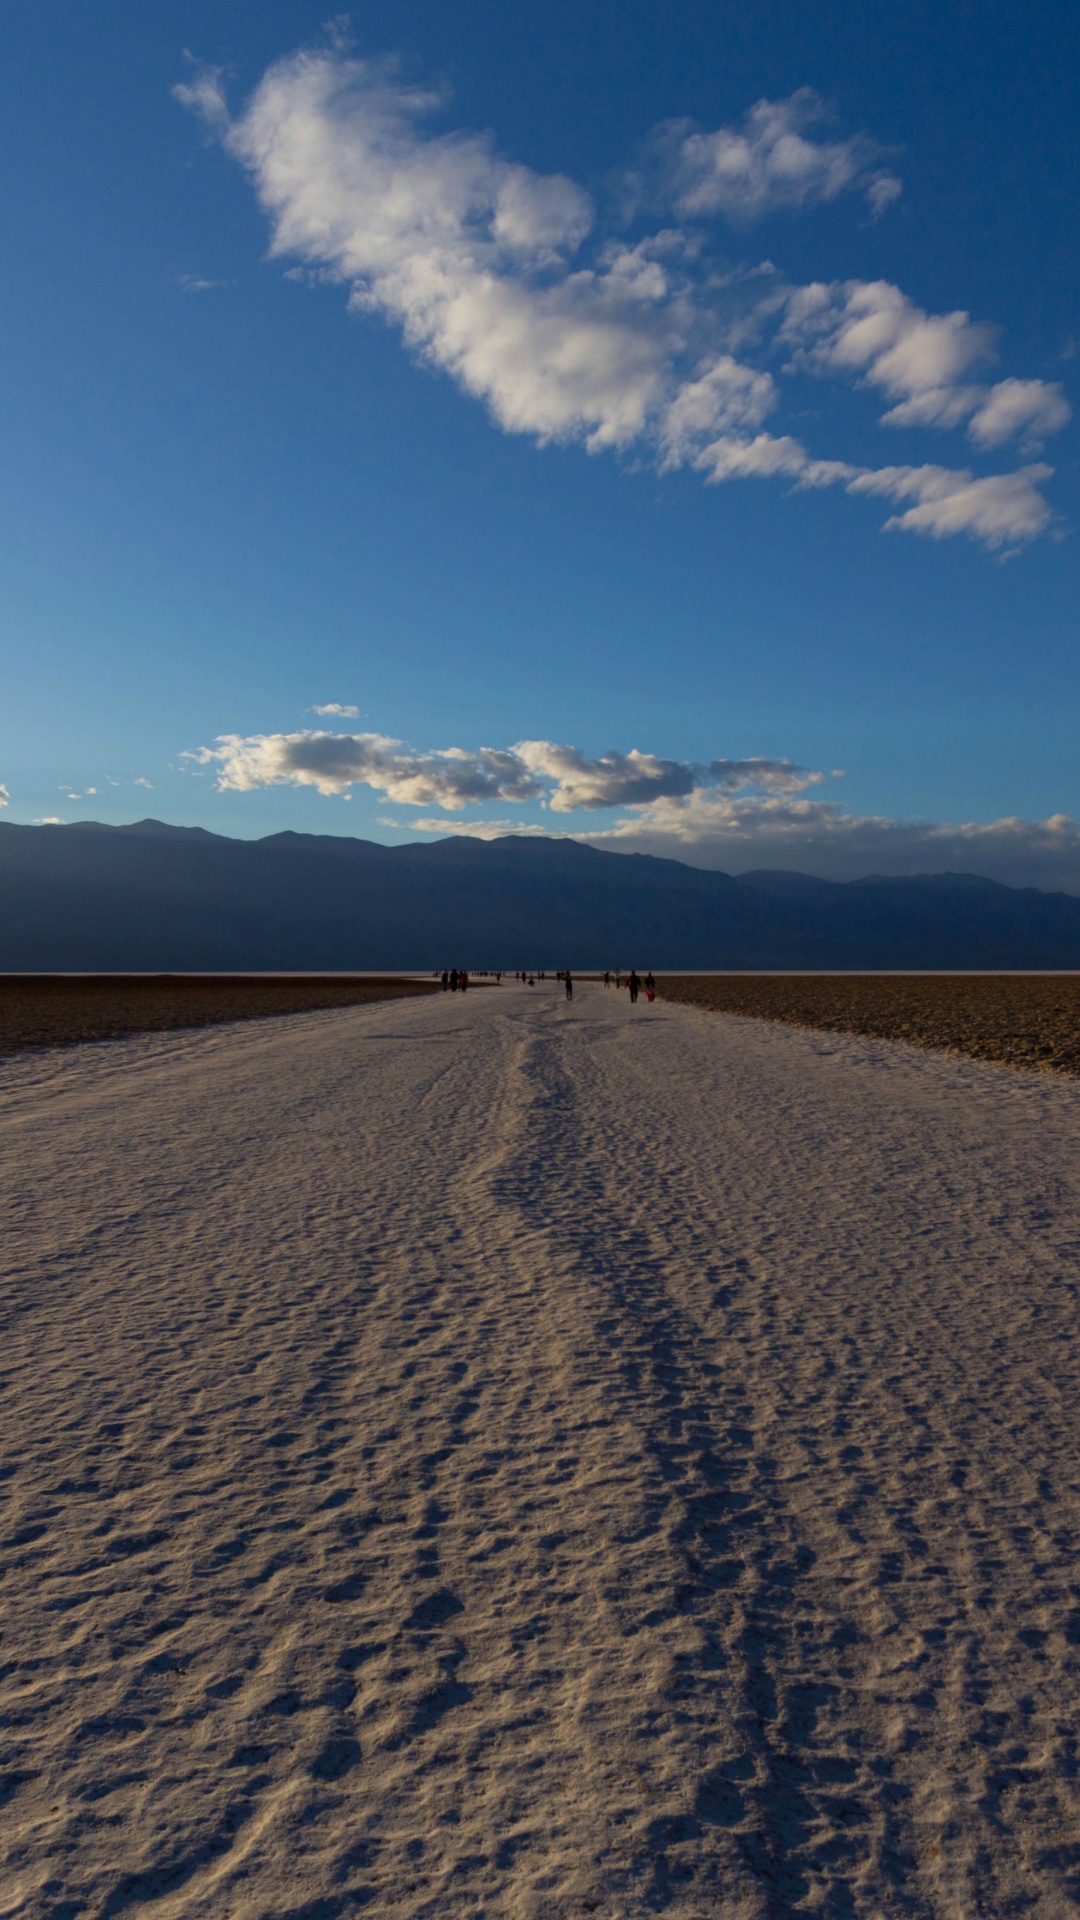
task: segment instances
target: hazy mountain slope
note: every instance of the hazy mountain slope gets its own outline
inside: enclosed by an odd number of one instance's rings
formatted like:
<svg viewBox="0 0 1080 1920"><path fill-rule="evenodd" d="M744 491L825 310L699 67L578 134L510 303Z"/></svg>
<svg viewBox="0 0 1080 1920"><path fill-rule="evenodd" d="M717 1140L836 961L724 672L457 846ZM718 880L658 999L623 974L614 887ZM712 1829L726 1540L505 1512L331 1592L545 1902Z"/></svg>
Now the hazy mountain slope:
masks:
<svg viewBox="0 0 1080 1920"><path fill-rule="evenodd" d="M674 861L600 851L574 842L505 838L488 844L460 837L394 849L357 839L284 833L252 842L147 821L119 829L90 823L41 829L0 823L0 968L7 970L283 968L376 969L447 965L697 968L886 967L1080 967L1080 899L959 876L867 880L845 886L776 871L734 878Z"/></svg>

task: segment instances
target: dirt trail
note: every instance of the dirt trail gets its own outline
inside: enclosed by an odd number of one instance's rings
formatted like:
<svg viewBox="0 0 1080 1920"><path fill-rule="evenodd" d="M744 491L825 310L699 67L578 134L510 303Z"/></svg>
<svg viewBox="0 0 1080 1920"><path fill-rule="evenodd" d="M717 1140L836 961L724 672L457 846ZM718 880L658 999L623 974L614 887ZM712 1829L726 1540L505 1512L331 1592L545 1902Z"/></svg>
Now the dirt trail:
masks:
<svg viewBox="0 0 1080 1920"><path fill-rule="evenodd" d="M732 1021L582 985L569 1008L554 988L499 989L22 1058L2 1073L4 1214L0 1703L7 1745L0 1916L329 1920L367 1912L444 1920L669 1914L678 1920L1072 1915L1080 1899L1075 1736L1079 1655L1080 1086L871 1041Z"/></svg>

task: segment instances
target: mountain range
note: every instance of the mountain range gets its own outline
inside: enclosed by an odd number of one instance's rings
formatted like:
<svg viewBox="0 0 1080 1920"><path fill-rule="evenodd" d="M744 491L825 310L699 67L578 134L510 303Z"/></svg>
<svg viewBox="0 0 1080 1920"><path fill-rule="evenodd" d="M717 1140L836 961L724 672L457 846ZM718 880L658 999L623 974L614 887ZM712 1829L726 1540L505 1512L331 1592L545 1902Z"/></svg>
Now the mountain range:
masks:
<svg viewBox="0 0 1080 1920"><path fill-rule="evenodd" d="M394 848L355 838L287 832L252 841L146 820L119 828L94 822L34 827L0 822L0 971L423 970L455 964L478 968L637 966L656 970L921 969L1080 969L1080 898L956 874L833 882L773 869L732 876L668 859L598 850L573 840L507 836L487 842L461 836Z"/></svg>

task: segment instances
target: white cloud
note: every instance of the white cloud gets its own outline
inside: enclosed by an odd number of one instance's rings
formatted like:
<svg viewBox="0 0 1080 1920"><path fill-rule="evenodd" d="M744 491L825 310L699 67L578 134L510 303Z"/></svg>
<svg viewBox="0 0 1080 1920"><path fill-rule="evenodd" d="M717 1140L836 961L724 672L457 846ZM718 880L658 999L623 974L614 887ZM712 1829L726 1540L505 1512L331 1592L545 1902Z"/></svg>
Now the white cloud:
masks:
<svg viewBox="0 0 1080 1920"><path fill-rule="evenodd" d="M696 378L685 382L662 413L659 428L663 465L698 464L702 446L709 444L713 437L755 428L776 406L777 396L773 377L742 364L724 353L707 365Z"/></svg>
<svg viewBox="0 0 1080 1920"><path fill-rule="evenodd" d="M152 790L152 784L146 777L136 777L131 784L145 789Z"/></svg>
<svg viewBox="0 0 1080 1920"><path fill-rule="evenodd" d="M177 100L200 117L212 134L222 138L229 128L229 115L223 84L224 68L205 65L195 61L189 53L186 57L191 68L192 76L189 82L177 84L172 90Z"/></svg>
<svg viewBox="0 0 1080 1920"><path fill-rule="evenodd" d="M682 797L704 787L735 791L750 787L796 791L819 781L821 776L788 762L757 757L739 760L717 759L705 764L661 758L632 749L626 753L612 751L592 761L572 747L545 741L518 742L512 751L532 773L553 784L548 802L553 811L567 812L639 805L663 797Z"/></svg>
<svg viewBox="0 0 1080 1920"><path fill-rule="evenodd" d="M531 823L524 824L511 820L456 821L450 825L445 818L429 817L405 821L380 817L378 825L395 830L471 838L488 842L507 836L532 838L563 839L575 837L567 834L555 834L542 825Z"/></svg>
<svg viewBox="0 0 1080 1920"><path fill-rule="evenodd" d="M359 708L352 704L328 703L314 705L311 710L318 715L355 718L359 716Z"/></svg>
<svg viewBox="0 0 1080 1920"><path fill-rule="evenodd" d="M454 748L424 754L403 748L401 741L377 734L334 734L309 730L291 734L220 736L215 746L183 756L217 769L217 784L220 790L249 791L276 784L312 786L325 795L343 795L356 786L371 787L400 803L417 806L438 805L453 811L478 802L539 798L542 788L515 754L487 748L472 752Z"/></svg>
<svg viewBox="0 0 1080 1920"><path fill-rule="evenodd" d="M1029 447L1066 425L1072 414L1060 384L1009 378L989 387L968 381L969 370L994 356L995 330L960 311L942 315L927 314L891 283L852 281L832 284L814 283L790 292L779 338L795 346L794 367L850 375L882 390L895 403L882 417L882 425L951 429L967 421L968 436L981 448L996 447L1017 436Z"/></svg>
<svg viewBox="0 0 1080 1920"><path fill-rule="evenodd" d="M796 211L831 200L848 191L862 191L875 215L880 214L903 191L899 179L878 166L882 150L864 134L833 143L810 138L810 130L829 117L824 103L814 90L805 86L781 101L758 100L739 126L702 132L691 130L686 122L672 122L654 137L677 211L686 219L718 214L741 226L778 212Z"/></svg>
<svg viewBox="0 0 1080 1920"><path fill-rule="evenodd" d="M924 533L940 539L962 531L972 534L992 549L1013 548L1043 531L1050 519L1050 510L1036 483L1049 477L1053 470L1045 465L1034 465L1009 474L976 478L969 472L958 472L933 466L888 468L859 474L848 483L848 492L878 494L898 501L913 498L917 504L886 520L885 528Z"/></svg>
<svg viewBox="0 0 1080 1920"><path fill-rule="evenodd" d="M223 288L227 283L221 280L215 279L203 278L193 274L184 274L177 277L176 284L181 291L190 294L199 294L209 291Z"/></svg>
<svg viewBox="0 0 1080 1920"><path fill-rule="evenodd" d="M1053 515L1037 484L1051 476L1053 468L1036 464L1007 474L976 477L967 469L950 469L931 464L868 469L844 462L813 460L795 438L758 434L752 440L726 435L701 450L694 462L713 484L748 477L789 477L802 490L838 485L850 494L878 496L901 502L912 499L916 504L886 519L885 529L919 533L938 539L965 532L992 550L1013 551L1045 530Z"/></svg>
<svg viewBox="0 0 1080 1920"><path fill-rule="evenodd" d="M30 824L43 825L60 825L65 824L62 818L55 816L43 816L33 820Z"/></svg>
<svg viewBox="0 0 1080 1920"><path fill-rule="evenodd" d="M414 751L390 736L306 731L290 734L220 736L214 746L198 749L182 757L216 769L216 783L221 791L251 791L277 784L312 786L325 795L344 795L357 786L369 787L402 804L459 810L474 803L538 801L558 813L646 804L660 797L685 796L702 787L730 792L752 789L793 793L819 781L822 776L787 761L756 757L700 763L678 761L630 750L589 759L575 748L548 741L523 741L508 749Z"/></svg>
<svg viewBox="0 0 1080 1920"><path fill-rule="evenodd" d="M0 807L7 807L10 803L10 794L9 790L5 784L0 783Z"/></svg>
<svg viewBox="0 0 1080 1920"><path fill-rule="evenodd" d="M683 802L660 801L609 829L574 835L592 844L686 859L696 865L738 873L761 867L778 867L836 879L856 879L872 873L893 875L955 871L975 874L1013 884L1080 892L1080 824L1063 813L1038 822L1010 816L986 823L945 824L849 814L835 802L795 797L755 796L736 798L698 791Z"/></svg>
<svg viewBox="0 0 1080 1920"><path fill-rule="evenodd" d="M214 771L221 791L251 791L274 785L312 786L325 795L347 796L355 787L367 787L406 807L444 810L417 818L380 817L381 826L426 834L458 834L489 841L510 832L532 837L572 838L618 850L647 852L736 873L767 865L847 880L871 873L967 871L1007 882L1080 891L1080 825L1062 812L1040 822L1008 817L987 823L946 824L849 813L838 801L811 796L810 790L843 774L809 769L783 757L746 756L697 762L672 759L633 749L590 758L572 746L549 741L521 741L506 749L417 751L388 736L306 733L223 737L183 758ZM573 830L505 816L460 820L462 809L499 802L542 807L550 816L602 812L617 815L612 824Z"/></svg>
<svg viewBox="0 0 1080 1920"><path fill-rule="evenodd" d="M997 383L981 401L969 424L969 436L982 447L995 447L1015 436L1021 436L1026 444L1037 444L1043 436L1062 430L1071 417L1071 410L1059 383L1010 378Z"/></svg>
<svg viewBox="0 0 1080 1920"><path fill-rule="evenodd" d="M993 352L994 330L973 322L966 311L934 316L921 311L900 289L887 282L851 281L837 284L812 283L791 292L780 337L801 349L802 362L818 370L857 374L899 400L952 387L973 363L987 359Z"/></svg>
<svg viewBox="0 0 1080 1920"><path fill-rule="evenodd" d="M852 493L888 495L890 482L870 483L876 468L812 456L792 435L761 431L783 398L775 373L740 356L784 346L791 356L785 369L836 373L886 394L888 426L967 426L978 448L994 447L1018 433L1027 447L1069 418L1060 386L1009 378L987 388L969 377L993 352L994 330L963 312L929 315L890 282L845 281L786 288L768 263L718 273L703 254L701 236L672 225L632 243L598 233L595 209L584 189L562 175L541 176L500 156L487 134L431 132L427 123L446 103L436 92L408 84L392 64L353 59L333 37L328 47L295 53L270 67L237 117L229 115L220 70L197 71L174 91L249 172L272 226L272 255L301 263L289 270L345 285L353 310L380 315L399 327L409 349L485 404L500 428L537 439L644 453L662 469L691 465L713 480L786 475L801 487L843 485ZM660 129L653 146L680 220L718 213L739 221L860 191L880 209L900 188L865 135L832 143L809 135L824 115L818 97L805 88L784 102L758 102L741 125L703 135L681 123ZM938 537L963 531L991 546L1022 543L1044 528L1051 517L1031 467L1013 476L953 475L949 511L936 493L911 507L885 524ZM354 717L347 707L314 710Z"/></svg>

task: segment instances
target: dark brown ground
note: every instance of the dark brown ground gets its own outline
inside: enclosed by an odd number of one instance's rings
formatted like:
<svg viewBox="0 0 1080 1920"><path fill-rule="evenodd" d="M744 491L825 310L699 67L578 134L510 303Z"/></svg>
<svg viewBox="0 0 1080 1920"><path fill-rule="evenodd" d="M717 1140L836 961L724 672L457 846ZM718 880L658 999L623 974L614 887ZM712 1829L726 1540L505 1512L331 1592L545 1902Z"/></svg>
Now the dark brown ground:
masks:
<svg viewBox="0 0 1080 1920"><path fill-rule="evenodd" d="M876 1036L1014 1065L1080 1074L1080 974L899 975L750 975L661 977L657 980L660 997L708 1009L808 1027Z"/></svg>
<svg viewBox="0 0 1080 1920"><path fill-rule="evenodd" d="M0 1056L28 1047L114 1038L134 1032L200 1026L221 1022L300 1012L425 993L434 990L434 983L396 978L330 979L320 976L279 978L244 976L0 975Z"/></svg>

